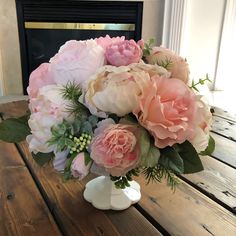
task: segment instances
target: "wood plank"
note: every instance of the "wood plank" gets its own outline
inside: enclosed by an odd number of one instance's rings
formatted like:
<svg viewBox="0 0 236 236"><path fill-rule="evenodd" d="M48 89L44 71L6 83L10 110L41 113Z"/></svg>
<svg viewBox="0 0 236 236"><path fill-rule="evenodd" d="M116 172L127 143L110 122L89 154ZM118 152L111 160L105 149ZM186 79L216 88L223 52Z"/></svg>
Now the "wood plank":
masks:
<svg viewBox="0 0 236 236"><path fill-rule="evenodd" d="M142 176L137 178L138 182L142 185L142 197L139 206L141 207L157 221L163 227L173 236L187 236L196 235L207 236L211 235L218 236L236 236L236 217L231 213L219 205L184 182L179 185L174 194L171 190L165 183L150 184L146 185Z"/></svg>
<svg viewBox="0 0 236 236"><path fill-rule="evenodd" d="M0 141L0 217L0 234L5 236L18 235L61 235L56 224L53 219L34 182L29 172L16 149L14 144L8 144Z"/></svg>
<svg viewBox="0 0 236 236"><path fill-rule="evenodd" d="M39 182L44 192L51 210L53 211L57 221L61 223L61 227L64 233L70 235L142 235L146 234L151 235L161 235L160 232L133 207L121 212L116 212L115 214L111 211L101 211L96 209L89 203L84 200L82 195L85 185L91 178L91 176L80 182L76 181L70 181L63 183L61 176L57 173L54 170L50 165L42 168L37 165L32 158L31 154L29 152L26 142L22 142L20 146L32 171L33 171ZM24 114L27 109L27 104L24 100L20 102L16 102L0 105L0 112L4 113L4 118L9 117L18 117ZM130 222L127 224L127 219Z"/></svg>
<svg viewBox="0 0 236 236"><path fill-rule="evenodd" d="M214 133L211 133L211 135L214 139L216 144L215 149L212 155L214 157L230 165L231 166L236 168L236 142L233 141L219 135Z"/></svg>
<svg viewBox="0 0 236 236"><path fill-rule="evenodd" d="M208 156L203 156L205 157L201 157L202 162L205 170L194 174L183 175L185 178L202 189L209 193L212 198L221 201L225 205L233 212L236 214L236 169L230 167Z"/></svg>
<svg viewBox="0 0 236 236"><path fill-rule="evenodd" d="M236 114L230 113L227 111L217 107L212 107L213 115L214 115L227 119L231 121L236 122Z"/></svg>
<svg viewBox="0 0 236 236"><path fill-rule="evenodd" d="M71 235L146 235L161 235L142 215L133 207L121 212L103 211L95 209L92 205L84 200L83 197L84 185L94 176L90 176L81 181L72 180L64 183L60 175L49 165L42 168L35 163L30 154L26 143L22 142L20 146L29 164L36 175L48 199L50 207L56 216L56 220L61 220L61 226L66 234Z"/></svg>
<svg viewBox="0 0 236 236"><path fill-rule="evenodd" d="M28 102L24 100L20 101L12 102L10 103L0 104L0 114L6 118L13 117L19 117L25 115L25 114L28 109Z"/></svg>
<svg viewBox="0 0 236 236"><path fill-rule="evenodd" d="M234 141L236 141L236 123L226 120L220 117L214 116L213 117L212 131L217 133L218 134L222 135Z"/></svg>

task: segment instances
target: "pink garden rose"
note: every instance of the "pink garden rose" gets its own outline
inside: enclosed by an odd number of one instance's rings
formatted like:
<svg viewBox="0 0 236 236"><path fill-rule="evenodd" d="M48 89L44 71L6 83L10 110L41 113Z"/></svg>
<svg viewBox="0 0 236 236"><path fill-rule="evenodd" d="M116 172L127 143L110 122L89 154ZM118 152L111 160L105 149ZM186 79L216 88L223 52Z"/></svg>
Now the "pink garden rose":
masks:
<svg viewBox="0 0 236 236"><path fill-rule="evenodd" d="M44 86L52 84L55 84L54 78L49 63L42 63L39 67L32 72L29 79L29 85L27 89L28 94L30 98L34 98L37 96L38 92L39 89Z"/></svg>
<svg viewBox="0 0 236 236"><path fill-rule="evenodd" d="M129 171L137 166L140 160L139 155L139 148L136 137L137 127L133 125L117 124L116 125L112 119L104 120L98 124L98 127L95 131L94 137L91 144L91 157L97 165L101 166L105 168L107 172L114 176L123 176Z"/></svg>
<svg viewBox="0 0 236 236"><path fill-rule="evenodd" d="M142 56L142 50L138 44L133 40L125 40L120 42L109 45L106 49L106 58L109 63L114 66L126 66L132 63L137 63L141 60Z"/></svg>
<svg viewBox="0 0 236 236"><path fill-rule="evenodd" d="M170 79L163 77L153 76L151 79L150 86L146 88L139 100L139 107L133 111L142 126L144 126L153 136L155 140L155 145L159 148L163 148L167 146L171 146L176 143L182 143L186 140L193 138L195 134L195 128L197 123L196 119L197 105L196 96L192 90L180 80L176 79Z"/></svg>
<svg viewBox="0 0 236 236"><path fill-rule="evenodd" d="M74 82L77 84L82 84L88 80L91 75L95 73L98 68L102 67L105 63L105 57L104 53L105 53L103 48L97 44L95 40L91 40L81 41L72 40L67 42L61 47L59 51L54 57L50 59L51 66L53 70L54 77L57 84L61 84L65 85L69 81Z"/></svg>
<svg viewBox="0 0 236 236"><path fill-rule="evenodd" d="M112 37L112 38L108 35L104 36L106 37L100 37L95 39L96 43L100 46L105 50L106 50L106 48L112 44L115 44L121 42L125 40L125 37L124 36L120 37Z"/></svg>
<svg viewBox="0 0 236 236"><path fill-rule="evenodd" d="M79 180L81 180L86 176L88 175L90 167L92 162L88 163L88 165L85 165L85 157L83 151L76 156L72 162L71 167L71 172L74 178L79 178Z"/></svg>
<svg viewBox="0 0 236 236"><path fill-rule="evenodd" d="M170 65L166 68L170 73L171 71L171 78L176 78L181 80L185 83L187 84L189 79L189 69L188 64L185 59L184 59L176 54L172 51L168 49L161 47L153 47L151 53L151 55L147 56L146 57L147 62L150 64L155 64L162 65L163 62L170 61Z"/></svg>

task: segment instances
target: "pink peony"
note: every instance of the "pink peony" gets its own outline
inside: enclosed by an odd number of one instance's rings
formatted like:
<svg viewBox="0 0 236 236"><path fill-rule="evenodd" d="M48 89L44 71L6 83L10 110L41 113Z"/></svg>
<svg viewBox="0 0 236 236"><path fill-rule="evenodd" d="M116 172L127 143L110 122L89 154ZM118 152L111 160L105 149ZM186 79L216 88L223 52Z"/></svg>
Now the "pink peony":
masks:
<svg viewBox="0 0 236 236"><path fill-rule="evenodd" d="M170 79L163 77L153 76L151 79L150 86L146 88L139 100L139 106L134 112L140 123L143 126L152 134L155 140L155 145L159 148L163 148L167 146L171 146L176 143L181 143L188 139L192 139L195 134L196 120L197 105L196 96L190 88L181 81L177 79Z"/></svg>
<svg viewBox="0 0 236 236"><path fill-rule="evenodd" d="M52 84L55 84L54 78L52 72L50 68L50 64L48 63L42 63L39 67L32 72L29 79L29 85L27 89L28 95L29 93L30 98L34 98L37 96L38 92L39 89L44 86Z"/></svg>
<svg viewBox="0 0 236 236"><path fill-rule="evenodd" d="M106 49L106 48L112 44L121 42L125 40L125 37L124 36L120 37L112 37L112 38L108 35L105 36L107 37L100 37L95 39L96 43L101 46L105 51Z"/></svg>
<svg viewBox="0 0 236 236"><path fill-rule="evenodd" d="M109 63L114 66L124 66L128 65L132 63L137 63L141 60L142 54L142 50L138 44L133 40L126 40L116 43L112 44L106 48L106 58Z"/></svg>
<svg viewBox="0 0 236 236"><path fill-rule="evenodd" d="M161 65L166 62L169 61L170 63L167 67L166 69L170 72L171 72L171 78L176 78L181 80L185 83L187 84L189 79L189 68L187 62L181 57L176 54L172 51L168 49L161 47L153 47L151 53L151 55L147 56L146 57L147 62L150 64L156 64Z"/></svg>
<svg viewBox="0 0 236 236"><path fill-rule="evenodd" d="M91 157L97 165L101 166L105 168L107 172L114 176L123 176L129 171L137 166L139 162L139 148L136 137L137 127L132 125L118 124L114 124L113 119L108 119L99 123L98 127L95 131L95 136L92 141L91 146Z"/></svg>
<svg viewBox="0 0 236 236"><path fill-rule="evenodd" d="M92 162L88 163L88 165L85 165L85 157L83 152L81 153L79 153L74 159L71 165L71 171L74 178L79 178L79 180L83 179L84 177L88 175L90 167Z"/></svg>
<svg viewBox="0 0 236 236"><path fill-rule="evenodd" d="M103 48L96 43L95 40L91 40L81 41L72 40L67 42L61 47L59 51L54 57L50 59L51 66L53 70L53 73L55 77L55 82L58 84L67 84L68 81L74 82L77 84L82 84L88 80L91 75L95 73L98 68L102 67L105 63L105 57Z"/></svg>

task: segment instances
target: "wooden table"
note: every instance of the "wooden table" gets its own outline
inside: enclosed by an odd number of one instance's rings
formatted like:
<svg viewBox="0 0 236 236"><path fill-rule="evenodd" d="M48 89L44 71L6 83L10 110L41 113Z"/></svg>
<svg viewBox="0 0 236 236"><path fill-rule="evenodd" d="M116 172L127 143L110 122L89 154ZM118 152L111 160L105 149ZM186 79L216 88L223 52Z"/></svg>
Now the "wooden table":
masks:
<svg viewBox="0 0 236 236"><path fill-rule="evenodd" d="M179 176L181 183L174 193L163 183L146 185L142 176L137 179L141 185L142 197L139 203L126 210L118 212L97 210L84 200L82 195L85 183L94 177L89 175L83 182L73 181L63 183L62 178L49 166L41 168L33 161L25 142L18 144L11 144L0 142L0 235L30 235L50 236L57 235L110 235L128 235L132 236L145 235L174 235L221 236L225 235L232 236L236 235L236 134L236 116L232 116L221 110L215 108L213 129L212 134L216 142L216 149L212 156L205 156L201 158L205 168L201 173ZM20 116L24 114L28 104L24 101L0 105L0 110L3 118Z"/></svg>

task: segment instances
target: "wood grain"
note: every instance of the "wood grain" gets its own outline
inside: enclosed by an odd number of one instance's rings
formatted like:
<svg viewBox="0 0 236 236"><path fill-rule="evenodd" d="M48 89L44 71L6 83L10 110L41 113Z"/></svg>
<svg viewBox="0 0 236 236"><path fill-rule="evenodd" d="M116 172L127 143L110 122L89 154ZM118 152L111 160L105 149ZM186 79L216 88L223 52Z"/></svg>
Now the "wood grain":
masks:
<svg viewBox="0 0 236 236"><path fill-rule="evenodd" d="M34 182L28 170L25 166L14 145L15 144L8 144L0 141L0 211L0 235L8 236L17 235L52 235L50 236L61 235L53 219Z"/></svg>
<svg viewBox="0 0 236 236"><path fill-rule="evenodd" d="M174 194L171 190L165 183L150 184L146 185L144 180L141 176L136 179L142 186L142 198L139 205L173 236L187 236L196 235L207 236L211 235L218 236L236 236L236 217L231 213L190 186L184 182L179 185Z"/></svg>
<svg viewBox="0 0 236 236"><path fill-rule="evenodd" d="M222 202L222 203L230 208L230 210L236 214L236 169L230 167L208 156L200 157L204 167L203 171L193 174L184 175L184 177L192 183L196 185L207 192L212 197Z"/></svg>
<svg viewBox="0 0 236 236"><path fill-rule="evenodd" d="M67 235L131 235L161 235L133 206L122 212L105 211L97 210L89 203L83 199L83 193L85 184L94 176L90 175L82 181L69 181L64 184L60 175L49 165L42 168L35 163L30 154L26 142L21 142L20 146L27 159L28 163L37 177L39 182L47 197L51 210L53 211L57 221L61 221L61 227L63 228L63 232Z"/></svg>
<svg viewBox="0 0 236 236"><path fill-rule="evenodd" d="M226 120L220 117L214 116L213 117L212 131L213 131L218 134L222 135L234 141L236 141L236 123L231 121Z"/></svg>
<svg viewBox="0 0 236 236"><path fill-rule="evenodd" d="M236 168L236 142L228 139L217 134L213 133L211 133L211 135L214 139L216 144L215 149L212 155L213 156L222 161L230 165L231 166Z"/></svg>
<svg viewBox="0 0 236 236"><path fill-rule="evenodd" d="M236 114L230 113L227 111L217 107L213 107L212 106L213 112L214 110L213 115L221 117L225 119L227 119L231 121L236 122Z"/></svg>

